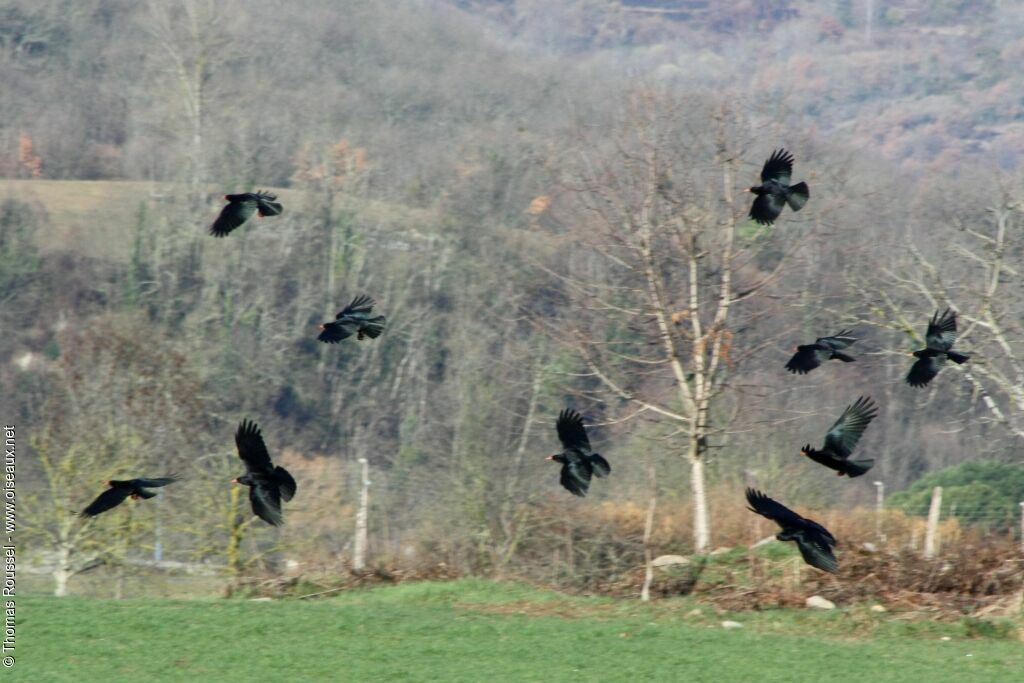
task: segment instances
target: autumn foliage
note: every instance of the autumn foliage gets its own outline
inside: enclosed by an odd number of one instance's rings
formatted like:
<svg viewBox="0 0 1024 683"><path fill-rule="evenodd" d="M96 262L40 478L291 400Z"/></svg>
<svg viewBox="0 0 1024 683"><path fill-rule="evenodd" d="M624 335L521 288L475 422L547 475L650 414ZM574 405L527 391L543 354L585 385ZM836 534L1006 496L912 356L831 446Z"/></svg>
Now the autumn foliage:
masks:
<svg viewBox="0 0 1024 683"><path fill-rule="evenodd" d="M18 149L19 175L23 177L35 178L39 178L43 176L42 164L42 160L35 152L32 137L28 134L23 132L19 136Z"/></svg>

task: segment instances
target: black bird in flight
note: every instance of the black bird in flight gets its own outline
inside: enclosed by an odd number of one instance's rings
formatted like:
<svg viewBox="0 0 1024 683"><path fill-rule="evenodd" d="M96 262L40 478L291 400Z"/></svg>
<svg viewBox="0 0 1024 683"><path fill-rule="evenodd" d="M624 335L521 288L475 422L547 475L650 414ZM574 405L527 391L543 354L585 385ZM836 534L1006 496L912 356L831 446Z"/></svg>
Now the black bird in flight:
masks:
<svg viewBox="0 0 1024 683"><path fill-rule="evenodd" d="M223 209L211 227L210 234L217 237L224 237L243 224L257 212L260 217L281 215L283 207L274 194L259 191L255 193L248 193L225 195L224 199L229 202Z"/></svg>
<svg viewBox="0 0 1024 683"><path fill-rule="evenodd" d="M297 484L288 471L281 467L273 465L259 429L255 422L243 420L236 433L235 439L239 455L246 467L246 473L231 482L250 486L249 497L253 513L271 525L277 526L283 523L281 500L290 501L296 493Z"/></svg>
<svg viewBox="0 0 1024 683"><path fill-rule="evenodd" d="M810 565L827 572L838 573L838 563L832 551L836 544L836 540L828 530L818 523L803 517L755 489L747 488L746 497L751 511L774 521L781 527L781 531L776 535L776 539L782 541L795 541L805 562Z"/></svg>
<svg viewBox="0 0 1024 683"><path fill-rule="evenodd" d="M750 187L743 191L757 194L750 211L749 217L761 225L771 225L778 218L787 202L793 211L799 211L809 199L809 188L804 181L791 186L789 184L792 173L793 156L782 148L773 152L770 158L765 162L761 174L762 185Z"/></svg>
<svg viewBox="0 0 1024 683"><path fill-rule="evenodd" d="M957 337L956 320L957 314L948 308L940 315L937 310L929 322L926 334L926 349L915 351L912 355L918 359L911 368L906 378L907 383L914 387L924 387L937 375L948 359L960 365L969 360L969 355L951 351Z"/></svg>
<svg viewBox="0 0 1024 683"><path fill-rule="evenodd" d="M839 351L857 342L857 338L852 336L853 330L844 330L833 336L817 338L813 344L802 345L796 346L795 353L785 366L790 373L805 374L818 367L824 362L833 359L845 362L854 362L854 358Z"/></svg>
<svg viewBox="0 0 1024 683"><path fill-rule="evenodd" d="M143 478L128 480L111 480L107 482L109 488L101 494L79 514L84 517L93 517L109 510L121 504L128 496L135 500L153 498L158 494L145 489L150 488L162 487L179 480L175 475L165 477L149 479Z"/></svg>
<svg viewBox="0 0 1024 683"><path fill-rule="evenodd" d="M868 425L877 416L877 407L870 398L862 397L856 400L854 404L848 406L826 435L822 450L815 450L808 444L800 451L803 455L820 464L837 471L838 476L846 475L852 478L865 474L874 464L874 460L869 458L854 460L849 459L853 450Z"/></svg>
<svg viewBox="0 0 1024 683"><path fill-rule="evenodd" d="M562 464L560 482L563 487L575 495L582 497L587 493L592 475L599 477L607 476L611 470L609 463L599 454L591 452L591 447L580 414L570 409L564 409L559 415L556 425L558 436L564 448L562 452L551 455L545 458Z"/></svg>
<svg viewBox="0 0 1024 683"><path fill-rule="evenodd" d="M327 343L337 343L355 334L359 340L366 338L378 338L383 331L385 323L385 316L381 315L369 317L375 304L373 299L364 295L359 295L349 305L337 314L335 321L325 323L319 326L322 331L318 337L319 341Z"/></svg>

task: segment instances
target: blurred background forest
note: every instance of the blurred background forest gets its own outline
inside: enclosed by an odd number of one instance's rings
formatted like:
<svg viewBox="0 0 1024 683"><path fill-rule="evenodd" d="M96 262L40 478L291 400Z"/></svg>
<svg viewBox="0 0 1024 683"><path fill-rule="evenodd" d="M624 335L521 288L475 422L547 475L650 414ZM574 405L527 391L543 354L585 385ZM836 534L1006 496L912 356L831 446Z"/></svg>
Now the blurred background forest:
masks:
<svg viewBox="0 0 1024 683"><path fill-rule="evenodd" d="M873 504L881 481L897 514L924 515L931 485L946 486L943 512L961 533L1016 533L1024 490L1024 240L1024 5L998 0L827 1L573 0L312 0L287 6L262 0L10 0L0 7L0 414L19 427L19 535L35 551L34 563L70 578L92 567L157 561L236 574L337 568L350 563L363 457L370 463L369 549L372 563L531 578L584 588L622 580L643 564L643 549L682 554L757 541L771 531L743 509L742 488L753 483L795 507L816 509L842 540L876 533L844 512ZM241 472L232 434L243 417L259 422L272 455L295 475L300 488L280 531L250 520L245 500L227 483ZM798 456L804 443L818 445L842 409L863 393L882 408L858 447L878 463L863 479L837 479ZM785 146L796 154L795 178L811 186L811 203L765 230L745 221L749 187L772 149ZM592 444L612 463L613 473L578 500L558 487L554 418L567 405L587 416ZM919 391L902 382L931 313L950 305L961 313L958 348L975 356ZM188 477L151 503L119 509L85 525L73 517L110 479L174 472ZM389 326L375 342L319 345L315 328L360 292L374 297ZM286 211L217 240L206 233L226 194L259 188L277 191ZM782 368L793 347L844 328L857 330L856 362L793 377ZM691 489L698 461L707 483L709 538L695 540ZM877 536L914 544L913 520L895 515Z"/></svg>

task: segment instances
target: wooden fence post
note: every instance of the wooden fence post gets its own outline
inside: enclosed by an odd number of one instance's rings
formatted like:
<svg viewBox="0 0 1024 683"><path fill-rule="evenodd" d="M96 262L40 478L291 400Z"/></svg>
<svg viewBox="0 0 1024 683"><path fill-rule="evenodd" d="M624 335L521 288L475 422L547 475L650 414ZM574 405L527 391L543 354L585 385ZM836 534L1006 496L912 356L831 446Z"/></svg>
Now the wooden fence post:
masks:
<svg viewBox="0 0 1024 683"><path fill-rule="evenodd" d="M876 488L876 525L876 537L880 544L884 543L886 539L882 529L882 523L884 507L884 483L880 481L875 481L874 484Z"/></svg>
<svg viewBox="0 0 1024 683"><path fill-rule="evenodd" d="M1021 510L1021 550L1024 554L1024 501L1019 503Z"/></svg>
<svg viewBox="0 0 1024 683"><path fill-rule="evenodd" d="M933 558L937 550L937 538L942 496L942 486L934 487L931 502L927 525L924 552L924 557L927 559Z"/></svg>

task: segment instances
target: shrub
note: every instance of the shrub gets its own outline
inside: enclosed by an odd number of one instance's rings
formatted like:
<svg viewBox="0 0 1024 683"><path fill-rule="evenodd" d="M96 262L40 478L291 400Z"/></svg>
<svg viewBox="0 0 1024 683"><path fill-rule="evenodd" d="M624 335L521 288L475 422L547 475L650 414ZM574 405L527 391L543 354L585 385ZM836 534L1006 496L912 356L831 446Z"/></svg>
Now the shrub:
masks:
<svg viewBox="0 0 1024 683"><path fill-rule="evenodd" d="M1024 501L1024 466L987 461L969 462L926 475L906 490L894 494L889 500L890 505L912 515L927 515L933 489L937 486L943 486L943 516L953 516L965 524L989 527L1004 527L1011 526L1018 513L1019 502Z"/></svg>

